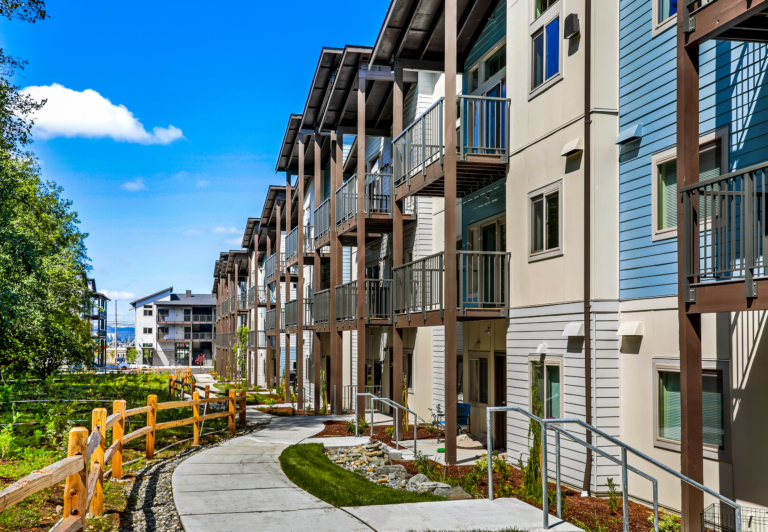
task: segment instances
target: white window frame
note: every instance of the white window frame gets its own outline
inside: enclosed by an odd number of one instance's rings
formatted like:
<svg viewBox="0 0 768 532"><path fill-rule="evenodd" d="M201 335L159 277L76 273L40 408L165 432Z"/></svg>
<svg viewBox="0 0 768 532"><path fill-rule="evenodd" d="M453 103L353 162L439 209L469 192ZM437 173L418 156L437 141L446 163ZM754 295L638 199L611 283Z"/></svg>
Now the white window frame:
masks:
<svg viewBox="0 0 768 532"><path fill-rule="evenodd" d="M470 350L467 357L469 364L469 370L465 376L469 381L469 385L464 392L464 399L470 404L490 406L492 401L492 374L491 363L492 361L490 353L482 351L476 351ZM473 384L471 379L472 373L471 367L473 360L485 359L486 361L488 375L487 376L487 402L480 402L480 392L479 381L477 390L478 396L478 400L474 402L471 398L472 394L472 388ZM478 361L478 369L481 367Z"/></svg>
<svg viewBox="0 0 768 532"><path fill-rule="evenodd" d="M146 316L152 316L153 314L153 312L151 308L146 308L146 306L143 310L143 315Z"/></svg>
<svg viewBox="0 0 768 532"><path fill-rule="evenodd" d="M552 9L560 7L559 6L557 1L551 6L544 11L537 19L536 14L536 0L531 0L530 5L530 18L531 24L542 18L548 15Z"/></svg>
<svg viewBox="0 0 768 532"><path fill-rule="evenodd" d="M557 366L559 369L561 390L560 391L560 403L559 407L561 416L565 417L564 408L564 399L565 393L563 356L558 355L544 354L542 355L533 353L528 356L529 392L528 408L531 413L533 410L532 381L533 375L532 368L532 364L539 363L545 366Z"/></svg>
<svg viewBox="0 0 768 532"><path fill-rule="evenodd" d="M563 79L564 75L563 46L563 26L564 22L562 14L563 10L563 0L559 0L539 17L532 22L529 26L528 45L528 100L531 100ZM558 73L537 87L533 88L533 36L558 17L560 18L558 44L560 48L558 56ZM532 1L532 14L535 13L535 5Z"/></svg>
<svg viewBox="0 0 768 532"><path fill-rule="evenodd" d="M143 334L153 334L153 328L151 327L144 327L143 330Z"/></svg>
<svg viewBox="0 0 768 532"><path fill-rule="evenodd" d="M732 462L732 423L731 400L731 383L730 360L721 360L703 359L702 364L702 371L717 371L722 373L723 383L723 406L724 434L724 445L722 450L716 449L712 446L704 445L704 458L717 461ZM653 395L653 427L654 447L681 453L681 444L670 440L659 437L659 372L663 371L670 372L680 372L680 360L672 358L654 358L652 375L653 381L652 385Z"/></svg>
<svg viewBox="0 0 768 532"><path fill-rule="evenodd" d="M652 155L651 170L652 200L652 241L659 241L668 239L677 238L677 227L660 230L658 228L659 191L658 178L658 167L663 163L668 162L677 158L676 146ZM716 130L700 136L699 141L699 148L712 142L719 140L721 144L721 164L725 174L728 172L730 167L729 165L728 126L724 126Z"/></svg>
<svg viewBox="0 0 768 532"><path fill-rule="evenodd" d="M564 214L563 189L563 181L562 179L528 193L528 241L527 246L529 263L561 256L564 254L563 222ZM559 205L558 212L559 218L558 222L559 228L559 247L552 249L534 253L532 251L532 243L533 231L532 216L533 212L532 205L532 199L537 196L550 194L556 190L558 191Z"/></svg>
<svg viewBox="0 0 768 532"><path fill-rule="evenodd" d="M655 37L670 28L676 26L677 14L671 16L663 21L659 21L660 9L659 3L663 0L650 0L652 4L652 13L653 19L652 28L652 37Z"/></svg>

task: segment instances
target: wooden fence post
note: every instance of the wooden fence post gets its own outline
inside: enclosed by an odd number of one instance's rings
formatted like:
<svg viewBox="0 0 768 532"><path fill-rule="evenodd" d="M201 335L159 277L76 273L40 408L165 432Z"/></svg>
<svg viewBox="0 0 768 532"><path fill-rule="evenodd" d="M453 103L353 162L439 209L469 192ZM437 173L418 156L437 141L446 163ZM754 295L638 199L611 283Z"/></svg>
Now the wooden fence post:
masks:
<svg viewBox="0 0 768 532"><path fill-rule="evenodd" d="M95 467L99 469L98 477L91 502L89 511L92 516L101 516L103 513L103 507L104 489L103 484L104 462L106 435L106 426L107 410L104 408L98 408L93 410L92 417L92 431L98 431L102 437L98 447L94 451L91 456L90 463L91 468Z"/></svg>
<svg viewBox="0 0 768 532"><path fill-rule="evenodd" d="M246 425L246 391L241 389L240 395L241 397L239 403L240 410L239 419L240 424L243 429Z"/></svg>
<svg viewBox="0 0 768 532"><path fill-rule="evenodd" d="M229 390L228 389L229 409L228 423L229 435L230 437L235 435L235 417L236 413L235 392L234 388Z"/></svg>
<svg viewBox="0 0 768 532"><path fill-rule="evenodd" d="M118 479L122 479L122 459L123 455L122 442L125 431L125 419L123 416L127 406L125 400L117 400L113 402L113 414L120 413L121 417L112 429L113 442L120 441L120 442L112 459L112 478Z"/></svg>
<svg viewBox="0 0 768 532"><path fill-rule="evenodd" d="M151 408L147 415L147 426L153 428L146 436L145 445L146 443L145 452L145 457L148 459L152 459L154 455L155 433L155 428L157 417L157 395L150 395L148 398L148 404Z"/></svg>
<svg viewBox="0 0 768 532"><path fill-rule="evenodd" d="M200 419L199 396L199 392L195 391L193 394L193 400L194 402L192 406L193 414L195 421L193 427L193 446L199 446L200 442Z"/></svg>
<svg viewBox="0 0 768 532"><path fill-rule="evenodd" d="M78 455L82 455L84 463L83 469L79 472L66 478L64 494L64 504L63 515L65 519L72 515L80 517L85 522L87 491L88 462L86 458L87 452L87 441L89 433L87 429L83 427L75 427L70 430L68 445L68 457Z"/></svg>
<svg viewBox="0 0 768 532"><path fill-rule="evenodd" d="M205 397L206 399L209 398L210 391L210 387L211 386L207 385L205 387Z"/></svg>

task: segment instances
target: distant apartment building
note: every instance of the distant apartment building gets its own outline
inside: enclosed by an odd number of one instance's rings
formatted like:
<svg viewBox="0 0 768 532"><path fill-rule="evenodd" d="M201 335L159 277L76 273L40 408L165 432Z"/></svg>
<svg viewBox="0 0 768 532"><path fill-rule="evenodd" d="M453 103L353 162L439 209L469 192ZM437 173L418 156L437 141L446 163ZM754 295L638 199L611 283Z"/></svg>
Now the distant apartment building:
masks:
<svg viewBox="0 0 768 532"><path fill-rule="evenodd" d="M135 343L139 356L137 362L154 366L210 366L212 362L213 329L215 298L208 294L193 294L189 289L184 293L173 293L173 286L130 302L135 311Z"/></svg>
<svg viewBox="0 0 768 532"><path fill-rule="evenodd" d="M107 332L106 328L107 322L107 302L111 300L97 291L95 279L90 278L86 280L87 292L84 304L83 313L83 318L90 323L91 335L95 345L94 363L98 366L104 366L106 362Z"/></svg>

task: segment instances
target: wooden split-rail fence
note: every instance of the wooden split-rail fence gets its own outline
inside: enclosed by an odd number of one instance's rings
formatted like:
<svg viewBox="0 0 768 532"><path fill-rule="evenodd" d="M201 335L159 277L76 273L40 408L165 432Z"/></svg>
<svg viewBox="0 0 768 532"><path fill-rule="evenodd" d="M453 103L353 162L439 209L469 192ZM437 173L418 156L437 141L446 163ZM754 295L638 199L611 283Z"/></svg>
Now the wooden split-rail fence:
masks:
<svg viewBox="0 0 768 532"><path fill-rule="evenodd" d="M157 403L157 395L149 395L146 406L128 409L124 400L114 400L111 416L105 408L94 409L92 415L92 428L90 432L84 427L73 427L69 434L67 457L27 476L0 491L0 512L45 489L52 487L65 479L63 517L49 532L75 532L84 530L86 515L99 516L103 514L104 499L103 490L105 466L112 464L111 476L116 479L122 479L123 453L124 445L136 439L145 438L145 458L150 459L154 457L155 436L157 431L193 424L193 446L199 445L201 424L207 420L228 417L228 435L234 436L237 422L244 427L246 420L246 399L244 390L237 395L235 390L230 390L226 393L211 392L208 386L204 387L205 398L200 398L200 392L194 389L190 374L182 372L179 379L169 375L169 391L181 391L182 400L162 403ZM156 423L158 411L192 407L192 417L160 423ZM128 434L124 434L126 418L146 413L147 425ZM200 407L212 403L227 403L226 411L200 415ZM106 435L112 429L112 445L105 449ZM188 392L190 399L183 399ZM211 393L220 397L210 397Z"/></svg>

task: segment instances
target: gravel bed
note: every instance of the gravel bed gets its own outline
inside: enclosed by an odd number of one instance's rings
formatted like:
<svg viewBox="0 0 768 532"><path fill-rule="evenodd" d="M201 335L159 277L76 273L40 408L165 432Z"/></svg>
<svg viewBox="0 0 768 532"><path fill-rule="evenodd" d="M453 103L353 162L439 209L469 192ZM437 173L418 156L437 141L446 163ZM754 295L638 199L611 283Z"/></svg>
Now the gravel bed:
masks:
<svg viewBox="0 0 768 532"><path fill-rule="evenodd" d="M135 481L125 480L121 481L110 479L110 482L125 482L125 494L127 498L127 505L125 511L121 513L119 532L184 532L174 503L172 487L172 475L178 465L193 455L220 445L230 439L224 439L218 442L184 451L171 458L154 461L135 473ZM244 432L238 432L239 436L257 431L267 426L267 424L256 424L248 427Z"/></svg>

